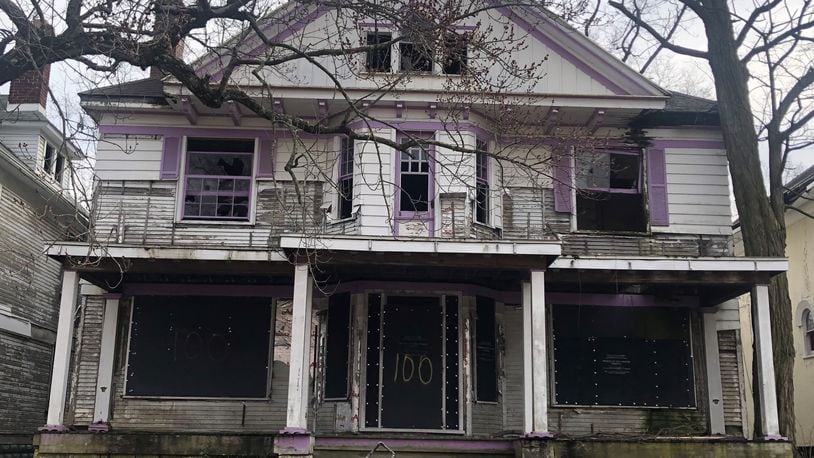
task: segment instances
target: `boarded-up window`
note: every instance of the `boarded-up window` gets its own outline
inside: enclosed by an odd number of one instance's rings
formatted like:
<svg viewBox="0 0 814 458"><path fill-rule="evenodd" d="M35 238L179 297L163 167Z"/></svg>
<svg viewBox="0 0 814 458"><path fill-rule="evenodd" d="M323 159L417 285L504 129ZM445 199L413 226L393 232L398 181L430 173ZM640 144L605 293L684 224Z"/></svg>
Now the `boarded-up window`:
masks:
<svg viewBox="0 0 814 458"><path fill-rule="evenodd" d="M656 308L559 305L553 307L555 403L562 405L591 405L657 407L691 407L695 405L695 397L688 311L680 308Z"/></svg>
<svg viewBox="0 0 814 458"><path fill-rule="evenodd" d="M349 293L342 293L331 296L329 301L325 358L325 399L347 399L348 393L348 379L350 359L350 324L351 306Z"/></svg>
<svg viewBox="0 0 814 458"><path fill-rule="evenodd" d="M265 398L267 393L271 314L270 299L198 296L139 296L134 299L130 336L126 385L126 395L134 396Z"/></svg>
<svg viewBox="0 0 814 458"><path fill-rule="evenodd" d="M494 299L478 296L476 302L475 350L476 374L476 398L479 401L494 402L498 401L497 376L495 306Z"/></svg>

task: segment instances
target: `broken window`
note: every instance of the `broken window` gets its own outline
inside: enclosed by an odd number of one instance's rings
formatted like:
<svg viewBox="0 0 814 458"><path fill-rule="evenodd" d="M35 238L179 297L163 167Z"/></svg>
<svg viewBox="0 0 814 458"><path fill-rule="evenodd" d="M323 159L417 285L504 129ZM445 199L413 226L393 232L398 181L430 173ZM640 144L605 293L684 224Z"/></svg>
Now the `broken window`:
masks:
<svg viewBox="0 0 814 458"><path fill-rule="evenodd" d="M468 54L467 49L467 40L466 36L452 33L446 35L444 42L443 63L443 73L450 75L461 75L466 71Z"/></svg>
<svg viewBox="0 0 814 458"><path fill-rule="evenodd" d="M60 154L61 155L57 155L54 172L54 178L58 183L62 183L64 169L66 160L65 156Z"/></svg>
<svg viewBox="0 0 814 458"><path fill-rule="evenodd" d="M430 48L419 40L410 41L406 37L404 41L400 42L399 47L401 60L400 71L432 72L433 68L432 54Z"/></svg>
<svg viewBox="0 0 814 458"><path fill-rule="evenodd" d="M420 144L411 147L401 153L400 170L400 197L399 210L402 212L427 212L429 208L430 170L429 152L428 145Z"/></svg>
<svg viewBox="0 0 814 458"><path fill-rule="evenodd" d="M391 50L389 45L384 46L380 46L368 49L366 61L366 70L372 72L390 72L391 68ZM368 46L375 46L390 42L392 39L392 33L372 32L368 32L366 42Z"/></svg>
<svg viewBox="0 0 814 458"><path fill-rule="evenodd" d="M43 171L47 174L51 174L53 169L56 152L54 146L49 143L46 143L45 147L43 167Z"/></svg>
<svg viewBox="0 0 814 458"><path fill-rule="evenodd" d="M488 157L486 153L487 145L485 141L477 140L476 145L476 198L475 221L484 224L489 224L489 192L490 188L489 177Z"/></svg>
<svg viewBox="0 0 814 458"><path fill-rule="evenodd" d="M634 151L598 151L578 155L576 160L577 214L577 228L583 230L616 231L645 232L646 226L644 204L641 182L641 153Z"/></svg>
<svg viewBox="0 0 814 458"><path fill-rule="evenodd" d="M687 309L671 307L629 307L581 305L556 305L552 306L554 373L554 403L558 405L661 407L695 407L694 371L690 332L690 315Z"/></svg>
<svg viewBox="0 0 814 458"><path fill-rule="evenodd" d="M338 206L340 219L350 218L352 216L353 196L353 156L354 152L353 143L349 138L343 137L341 141L341 145L338 182L339 190L339 204Z"/></svg>
<svg viewBox="0 0 814 458"><path fill-rule="evenodd" d="M192 138L187 141L187 162L185 184L184 219L204 219L215 220L248 221L255 141L244 139L231 140Z"/></svg>

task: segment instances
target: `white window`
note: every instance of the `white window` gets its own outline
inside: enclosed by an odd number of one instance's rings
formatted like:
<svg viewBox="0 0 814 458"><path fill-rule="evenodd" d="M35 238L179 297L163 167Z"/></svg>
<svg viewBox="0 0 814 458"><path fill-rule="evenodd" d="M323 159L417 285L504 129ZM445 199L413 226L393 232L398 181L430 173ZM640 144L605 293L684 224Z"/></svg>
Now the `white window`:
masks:
<svg viewBox="0 0 814 458"><path fill-rule="evenodd" d="M57 184L62 184L67 162L67 157L63 154L59 153L54 145L43 139L42 140L45 146L44 149L44 155L41 167L43 174L48 177L53 179Z"/></svg>

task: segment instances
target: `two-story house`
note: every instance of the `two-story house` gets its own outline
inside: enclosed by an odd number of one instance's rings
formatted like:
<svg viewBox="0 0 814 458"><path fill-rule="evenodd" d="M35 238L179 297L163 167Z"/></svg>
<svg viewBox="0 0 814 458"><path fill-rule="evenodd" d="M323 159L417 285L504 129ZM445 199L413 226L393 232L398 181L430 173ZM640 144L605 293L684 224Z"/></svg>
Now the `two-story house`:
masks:
<svg viewBox="0 0 814 458"><path fill-rule="evenodd" d="M46 243L56 240L68 240L84 232L87 217L72 192L70 162L82 157L82 153L70 142L66 141L62 131L48 120L45 113L49 72L47 68L42 71L30 72L11 82L8 95L0 96L0 453L10 453L22 456L33 453L32 438L45 419L61 285L61 263L48 257L45 251Z"/></svg>
<svg viewBox="0 0 814 458"><path fill-rule="evenodd" d="M99 124L92 238L82 243L57 243L49 252L66 267L46 433L39 437L39 454L362 456L381 443L401 454L524 456L692 456L712 451L730 456L787 456L791 447L779 437L769 327L767 284L771 276L786 269L786 260L733 257L727 164L715 103L662 90L545 11L520 6L493 6L460 20L435 49L419 42L402 24L363 19L334 9L291 2L272 13L264 28L270 41L308 50L340 37L342 47L369 46L364 52L292 60L281 68L227 71L230 81L278 116L258 117L238 103L209 108L171 77L135 81L82 93L82 106ZM739 330L737 308L727 301L751 290L754 301L764 437L748 442L743 437L741 364L731 356ZM517 63L540 75L526 85L508 86L500 62ZM228 55L210 55L196 62L199 73L221 78ZM484 53L472 40L520 40L501 55ZM350 127L343 135L297 128L291 117L316 125ZM270 52L261 41L248 36L239 46L245 57ZM84 279L98 288L86 291L74 325L78 280ZM494 92L469 93L473 80L491 82Z"/></svg>

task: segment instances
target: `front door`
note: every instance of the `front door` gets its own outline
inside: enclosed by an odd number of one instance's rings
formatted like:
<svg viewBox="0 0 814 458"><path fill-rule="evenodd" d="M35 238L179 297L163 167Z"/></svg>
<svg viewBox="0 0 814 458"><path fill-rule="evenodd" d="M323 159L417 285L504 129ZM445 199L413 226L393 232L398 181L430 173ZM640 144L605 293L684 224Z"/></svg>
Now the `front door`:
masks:
<svg viewBox="0 0 814 458"><path fill-rule="evenodd" d="M458 350L457 296L388 296L383 298L380 311L371 306L369 324L379 329L368 329L368 383L366 393L366 427L399 430L455 430L459 429Z"/></svg>

